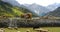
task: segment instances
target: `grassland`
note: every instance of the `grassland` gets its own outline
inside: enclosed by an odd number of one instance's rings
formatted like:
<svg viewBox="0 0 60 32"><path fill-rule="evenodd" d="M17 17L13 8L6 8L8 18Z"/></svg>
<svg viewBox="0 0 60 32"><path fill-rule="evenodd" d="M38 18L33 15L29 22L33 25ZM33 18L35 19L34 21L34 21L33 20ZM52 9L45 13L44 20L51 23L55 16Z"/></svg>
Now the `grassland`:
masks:
<svg viewBox="0 0 60 32"><path fill-rule="evenodd" d="M16 30L12 28L12 30L7 28L5 28L5 32L17 32L18 31L23 32L27 32L25 31L30 30L30 32L34 32L36 31L32 29L34 28L18 28L18 30ZM60 27L43 27L41 28L49 30L49 32L60 32Z"/></svg>

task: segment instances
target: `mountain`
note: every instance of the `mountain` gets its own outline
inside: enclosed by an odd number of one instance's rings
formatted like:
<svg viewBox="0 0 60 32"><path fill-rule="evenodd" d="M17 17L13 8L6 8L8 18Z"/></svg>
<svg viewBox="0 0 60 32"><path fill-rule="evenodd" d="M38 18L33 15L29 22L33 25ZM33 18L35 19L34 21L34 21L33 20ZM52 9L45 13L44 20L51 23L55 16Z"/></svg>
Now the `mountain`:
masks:
<svg viewBox="0 0 60 32"><path fill-rule="evenodd" d="M8 16L6 15L11 16L17 16L21 14L23 14L23 12L17 9L20 9L18 7L14 7L10 4L2 1L0 1L0 16L4 16L2 15Z"/></svg>
<svg viewBox="0 0 60 32"><path fill-rule="evenodd" d="M16 0L3 0L1 1L7 2L14 6L20 6L20 2L19 4Z"/></svg>
<svg viewBox="0 0 60 32"><path fill-rule="evenodd" d="M50 12L46 15L49 16L53 16L60 17L60 7L59 7L53 11Z"/></svg>
<svg viewBox="0 0 60 32"><path fill-rule="evenodd" d="M28 13L33 13L31 12L27 9L22 7L12 6L11 4L0 0L0 16L10 16L14 17L15 16L20 16L21 14ZM34 14L33 16L35 16ZM37 16L37 15L36 14L36 16Z"/></svg>
<svg viewBox="0 0 60 32"><path fill-rule="evenodd" d="M18 1L14 0L3 0L1 1L7 2L13 5L13 6L17 6L27 8L25 9L31 10L29 11L36 15L41 16L45 15L45 13L49 12L49 9L43 6L39 5L35 3L31 4L20 4Z"/></svg>
<svg viewBox="0 0 60 32"><path fill-rule="evenodd" d="M26 4L22 4L25 6L29 9L34 13L35 13L40 16L46 15L44 14L48 12L49 12L49 8L48 10L46 7L39 5L35 3L34 3L30 5Z"/></svg>
<svg viewBox="0 0 60 32"><path fill-rule="evenodd" d="M48 9L52 11L59 7L60 7L60 3L53 3L55 4L51 4L47 6Z"/></svg>

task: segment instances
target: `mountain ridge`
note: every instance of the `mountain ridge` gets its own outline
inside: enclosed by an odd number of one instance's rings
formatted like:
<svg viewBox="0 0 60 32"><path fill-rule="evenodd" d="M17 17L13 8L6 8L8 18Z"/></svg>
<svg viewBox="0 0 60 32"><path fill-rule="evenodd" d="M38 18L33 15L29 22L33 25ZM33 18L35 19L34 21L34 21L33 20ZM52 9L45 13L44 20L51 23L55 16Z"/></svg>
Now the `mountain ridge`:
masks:
<svg viewBox="0 0 60 32"><path fill-rule="evenodd" d="M58 8L59 6L60 8L60 3L53 3L55 4L51 4L47 6L48 9L52 11Z"/></svg>
<svg viewBox="0 0 60 32"><path fill-rule="evenodd" d="M53 11L49 12L47 15L47 16L51 16L60 17L60 7L59 7Z"/></svg>
<svg viewBox="0 0 60 32"><path fill-rule="evenodd" d="M38 5L39 4L34 3L30 5L26 5L25 3L24 7L25 6L33 12L39 15L40 16L44 16L41 14L44 14L48 12L49 12L49 8L48 10L46 7Z"/></svg>

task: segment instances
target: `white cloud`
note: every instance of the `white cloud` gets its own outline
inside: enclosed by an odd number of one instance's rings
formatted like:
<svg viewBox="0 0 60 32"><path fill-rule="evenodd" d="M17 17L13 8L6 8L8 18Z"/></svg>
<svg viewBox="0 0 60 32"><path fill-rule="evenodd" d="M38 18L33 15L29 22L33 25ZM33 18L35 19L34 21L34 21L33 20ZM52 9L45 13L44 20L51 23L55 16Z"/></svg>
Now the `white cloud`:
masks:
<svg viewBox="0 0 60 32"><path fill-rule="evenodd" d="M27 4L31 4L34 3L35 0L15 0L22 4L27 3Z"/></svg>
<svg viewBox="0 0 60 32"><path fill-rule="evenodd" d="M40 5L46 6L50 4L56 3L60 3L60 0L15 0L22 4L29 4L36 3Z"/></svg>

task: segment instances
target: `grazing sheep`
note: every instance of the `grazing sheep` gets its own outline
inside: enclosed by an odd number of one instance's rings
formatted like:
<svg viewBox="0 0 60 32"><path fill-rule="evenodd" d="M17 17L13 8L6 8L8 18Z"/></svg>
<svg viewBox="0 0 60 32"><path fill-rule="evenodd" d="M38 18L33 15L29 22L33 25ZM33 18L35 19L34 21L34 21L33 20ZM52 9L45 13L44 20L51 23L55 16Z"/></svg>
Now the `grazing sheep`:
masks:
<svg viewBox="0 0 60 32"><path fill-rule="evenodd" d="M16 31L19 32L21 31Z"/></svg>
<svg viewBox="0 0 60 32"><path fill-rule="evenodd" d="M6 31L2 28L0 28L0 32L4 32Z"/></svg>
<svg viewBox="0 0 60 32"><path fill-rule="evenodd" d="M18 28L16 26L14 29L18 30Z"/></svg>
<svg viewBox="0 0 60 32"><path fill-rule="evenodd" d="M9 27L7 28L12 30L12 27Z"/></svg>
<svg viewBox="0 0 60 32"><path fill-rule="evenodd" d="M42 32L48 32L48 30L42 30Z"/></svg>
<svg viewBox="0 0 60 32"><path fill-rule="evenodd" d="M32 28L35 29L39 28L39 26L35 26L35 27Z"/></svg>
<svg viewBox="0 0 60 32"><path fill-rule="evenodd" d="M30 30L25 31L28 32L30 32Z"/></svg>
<svg viewBox="0 0 60 32"><path fill-rule="evenodd" d="M41 28L39 29L35 29L35 31L40 32L48 32L50 30L46 30Z"/></svg>

